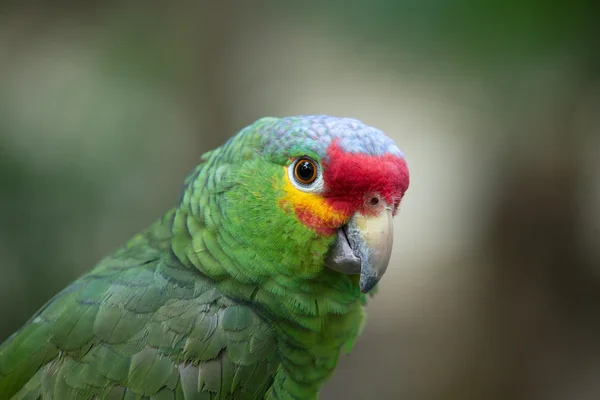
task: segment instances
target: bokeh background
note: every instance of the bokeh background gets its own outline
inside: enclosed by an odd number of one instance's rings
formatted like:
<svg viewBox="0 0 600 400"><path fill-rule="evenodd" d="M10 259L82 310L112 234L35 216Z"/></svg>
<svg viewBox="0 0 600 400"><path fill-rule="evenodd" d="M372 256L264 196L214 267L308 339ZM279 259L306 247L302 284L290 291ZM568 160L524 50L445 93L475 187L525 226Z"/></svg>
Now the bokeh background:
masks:
<svg viewBox="0 0 600 400"><path fill-rule="evenodd" d="M46 300L176 203L184 176L204 153L259 117L319 113L358 118L392 136L407 155L412 181L396 223L396 242L392 262L378 295L369 305L368 325L353 355L343 357L335 375L322 392L322 399L465 399L590 400L600 398L600 133L600 15L595 2L451 1L200 1L191 2L1 2L0 12L0 342L20 326Z"/></svg>

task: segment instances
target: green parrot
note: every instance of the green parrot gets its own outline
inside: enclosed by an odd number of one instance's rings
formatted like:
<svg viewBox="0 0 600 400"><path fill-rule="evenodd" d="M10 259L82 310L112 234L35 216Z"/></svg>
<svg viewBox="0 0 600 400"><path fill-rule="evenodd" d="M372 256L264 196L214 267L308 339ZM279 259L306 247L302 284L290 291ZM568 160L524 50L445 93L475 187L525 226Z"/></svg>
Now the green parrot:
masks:
<svg viewBox="0 0 600 400"><path fill-rule="evenodd" d="M179 203L149 227L48 301L27 323L0 346L0 399L316 399L324 382L332 375L341 352L350 351L364 324L366 294L373 293L390 260L393 233L392 220L410 183L405 157L389 137L355 119L312 115L281 118L262 118L243 129L222 146L201 156L199 165L187 176Z"/></svg>

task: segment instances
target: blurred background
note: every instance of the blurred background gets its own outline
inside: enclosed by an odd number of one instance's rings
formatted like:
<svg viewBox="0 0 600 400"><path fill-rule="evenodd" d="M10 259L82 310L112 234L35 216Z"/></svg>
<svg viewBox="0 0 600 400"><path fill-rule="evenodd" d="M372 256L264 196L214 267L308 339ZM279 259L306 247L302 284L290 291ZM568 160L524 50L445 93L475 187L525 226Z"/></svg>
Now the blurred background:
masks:
<svg viewBox="0 0 600 400"><path fill-rule="evenodd" d="M405 152L411 173L411 185L396 221L396 240L392 263L376 297L369 304L368 325L353 354L342 358L335 376L323 390L322 399L479 399L588 400L600 398L600 137L600 13L594 2L445 1L267 1L243 2L202 0L193 2L110 2L0 2L0 342L16 329L50 297L176 203L183 180L203 152L213 148L259 117L315 113L354 117L387 132Z"/></svg>

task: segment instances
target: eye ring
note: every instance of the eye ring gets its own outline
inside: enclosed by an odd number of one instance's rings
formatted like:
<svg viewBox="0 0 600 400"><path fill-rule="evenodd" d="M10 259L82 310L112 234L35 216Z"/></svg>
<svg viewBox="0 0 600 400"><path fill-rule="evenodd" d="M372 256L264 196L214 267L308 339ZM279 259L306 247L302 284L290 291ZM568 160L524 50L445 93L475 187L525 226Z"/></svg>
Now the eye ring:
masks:
<svg viewBox="0 0 600 400"><path fill-rule="evenodd" d="M318 166L316 162L310 158L306 157L300 157L296 162L294 166L293 173L294 178L299 184L304 185L311 185L317 179L319 170Z"/></svg>

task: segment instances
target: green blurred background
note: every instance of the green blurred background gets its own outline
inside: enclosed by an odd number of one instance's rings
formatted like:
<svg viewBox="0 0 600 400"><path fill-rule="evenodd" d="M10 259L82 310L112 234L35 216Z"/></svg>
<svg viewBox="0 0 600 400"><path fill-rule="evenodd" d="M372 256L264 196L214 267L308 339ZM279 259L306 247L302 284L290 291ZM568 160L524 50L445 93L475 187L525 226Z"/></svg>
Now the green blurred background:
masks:
<svg viewBox="0 0 600 400"><path fill-rule="evenodd" d="M358 118L392 136L407 155L412 183L396 222L396 242L392 262L378 295L369 305L369 323L354 353L342 359L335 375L323 391L322 399L477 399L590 400L600 398L600 162L600 15L595 2L439 1L196 1L178 2L56 2L0 3L0 342L20 326L47 299L174 204L185 176L201 155L259 117L319 113Z"/></svg>

